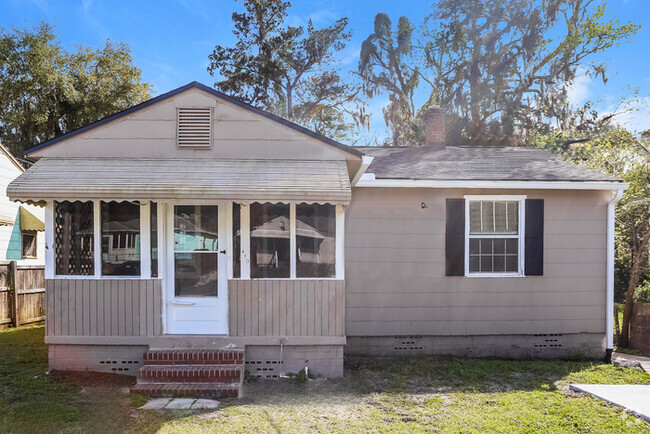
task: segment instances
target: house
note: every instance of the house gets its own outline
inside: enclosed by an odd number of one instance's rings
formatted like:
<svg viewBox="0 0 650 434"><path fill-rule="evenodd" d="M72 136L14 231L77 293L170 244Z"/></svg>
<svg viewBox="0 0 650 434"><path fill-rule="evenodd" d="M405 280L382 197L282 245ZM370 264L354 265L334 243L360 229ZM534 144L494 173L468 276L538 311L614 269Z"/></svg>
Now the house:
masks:
<svg viewBox="0 0 650 434"><path fill-rule="evenodd" d="M344 358L442 354L520 358L563 358L579 352L601 360L612 352L614 205L626 187L622 180L563 161L541 149L446 147L444 111L433 107L426 118L426 146L419 148L348 147L194 82L26 151L37 162L8 186L10 199L44 204L46 226L47 342L51 369L139 373L139 393L161 394L180 389L164 382L185 381L184 390L203 391L210 387L192 380L187 372L199 362L223 368L228 362L238 370L219 374L204 366L205 381L240 381L243 363L252 376L271 377L305 368L329 377L342 376ZM222 386L221 391L236 394L237 386Z"/></svg>
<svg viewBox="0 0 650 434"><path fill-rule="evenodd" d="M6 190L10 182L24 172L23 165L0 143L0 262L13 261L22 266L44 265L44 211L42 207L26 204L21 205L12 201L7 197Z"/></svg>

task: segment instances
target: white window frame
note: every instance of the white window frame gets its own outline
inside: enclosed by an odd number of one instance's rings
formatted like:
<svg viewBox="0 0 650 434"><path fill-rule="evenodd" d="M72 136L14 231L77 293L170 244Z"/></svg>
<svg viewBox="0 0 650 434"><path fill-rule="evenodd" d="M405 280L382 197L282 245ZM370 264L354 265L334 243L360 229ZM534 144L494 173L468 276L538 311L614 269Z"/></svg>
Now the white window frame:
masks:
<svg viewBox="0 0 650 434"><path fill-rule="evenodd" d="M250 249L250 204L240 204L240 229L241 243L240 278L233 280L343 280L345 277L345 259L344 255L345 251L344 236L345 226L345 205L328 203L335 207L335 220L336 233L335 248L336 252L335 257L335 275L332 277L297 277L297 271L296 256L297 252L296 231L296 202L289 202L290 248L290 276L287 278L251 278Z"/></svg>
<svg viewBox="0 0 650 434"><path fill-rule="evenodd" d="M525 201L528 196L522 195L465 195L465 225L464 248L465 252L464 257L464 273L465 277L524 277L525 251ZM470 272L469 267L470 226L470 202L475 201L517 201L519 204L518 235L497 235L491 234L471 235L471 238L509 238L518 239L518 272Z"/></svg>

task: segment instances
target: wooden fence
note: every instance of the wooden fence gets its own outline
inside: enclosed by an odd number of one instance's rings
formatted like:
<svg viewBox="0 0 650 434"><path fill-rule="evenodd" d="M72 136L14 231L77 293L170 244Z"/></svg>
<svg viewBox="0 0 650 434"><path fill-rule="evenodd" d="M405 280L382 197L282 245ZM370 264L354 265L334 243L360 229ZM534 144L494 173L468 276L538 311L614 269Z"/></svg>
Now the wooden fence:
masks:
<svg viewBox="0 0 650 434"><path fill-rule="evenodd" d="M0 262L0 328L23 325L45 320L45 289L44 266L18 266L14 260L10 262Z"/></svg>

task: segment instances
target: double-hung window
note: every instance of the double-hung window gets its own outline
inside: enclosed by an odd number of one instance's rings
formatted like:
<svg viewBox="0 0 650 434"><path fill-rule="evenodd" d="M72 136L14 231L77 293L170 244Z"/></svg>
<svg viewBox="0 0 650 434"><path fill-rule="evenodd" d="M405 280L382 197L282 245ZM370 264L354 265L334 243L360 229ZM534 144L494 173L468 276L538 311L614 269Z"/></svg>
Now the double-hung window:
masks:
<svg viewBox="0 0 650 434"><path fill-rule="evenodd" d="M523 275L523 216L525 197L513 196L466 196L466 220L466 242L465 275Z"/></svg>

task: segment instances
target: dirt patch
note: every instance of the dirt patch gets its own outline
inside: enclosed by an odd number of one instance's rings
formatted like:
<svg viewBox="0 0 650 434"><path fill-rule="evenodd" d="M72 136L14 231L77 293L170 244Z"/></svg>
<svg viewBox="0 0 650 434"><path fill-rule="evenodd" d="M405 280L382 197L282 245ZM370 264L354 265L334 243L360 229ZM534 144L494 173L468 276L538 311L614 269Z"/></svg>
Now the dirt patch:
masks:
<svg viewBox="0 0 650 434"><path fill-rule="evenodd" d="M84 387L87 386L102 386L129 387L136 384L136 377L124 375L107 373L102 373L83 371L52 371L49 375L56 380L62 382L76 385Z"/></svg>

